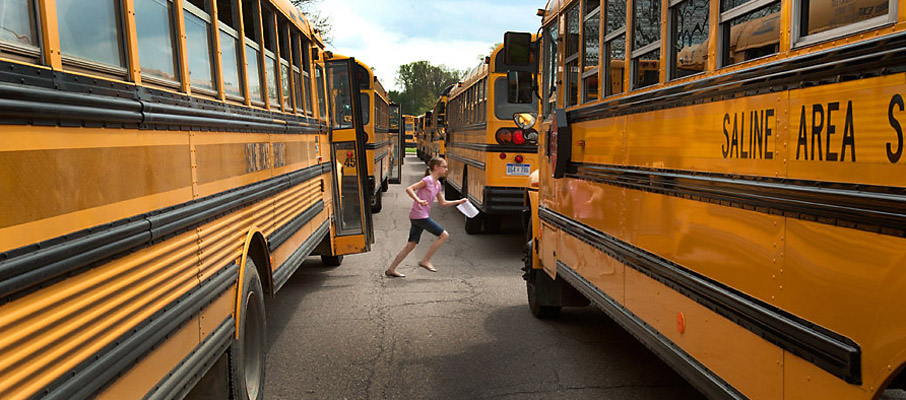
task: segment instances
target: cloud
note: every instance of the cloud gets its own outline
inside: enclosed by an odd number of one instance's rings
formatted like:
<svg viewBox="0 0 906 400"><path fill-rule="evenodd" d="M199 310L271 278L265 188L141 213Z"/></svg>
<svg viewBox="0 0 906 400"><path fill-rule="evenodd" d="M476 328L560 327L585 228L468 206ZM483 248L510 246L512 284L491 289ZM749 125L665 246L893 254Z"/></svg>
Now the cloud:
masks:
<svg viewBox="0 0 906 400"><path fill-rule="evenodd" d="M400 90L395 81L397 68L401 65L416 61L426 60L436 65L442 64L458 70L468 70L478 64L480 56L487 54L493 44L502 42L506 30L535 32L540 25L540 19L535 14L536 9L544 6L544 0L537 1L540 5L534 7L524 0L507 0L492 2L469 0L450 0L439 2L430 2L406 0L379 1L357 0L331 0L321 3L321 11L330 17L333 25L331 50L341 54L354 57L374 68L378 78L386 88Z"/></svg>

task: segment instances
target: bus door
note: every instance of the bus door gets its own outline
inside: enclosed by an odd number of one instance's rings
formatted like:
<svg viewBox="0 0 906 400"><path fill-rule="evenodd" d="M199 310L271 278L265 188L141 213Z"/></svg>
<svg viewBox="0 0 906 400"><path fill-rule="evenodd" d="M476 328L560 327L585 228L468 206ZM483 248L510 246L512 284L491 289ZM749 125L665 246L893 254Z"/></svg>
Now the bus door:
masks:
<svg viewBox="0 0 906 400"><path fill-rule="evenodd" d="M391 143L390 147L391 165L389 180L391 184L401 184L401 173L403 161L405 154L405 127L399 104L390 104L390 137Z"/></svg>
<svg viewBox="0 0 906 400"><path fill-rule="evenodd" d="M353 58L337 60L329 60L325 62L327 72L330 106L330 128L331 164L333 172L334 225L332 229L335 255L353 254L369 251L374 240L372 216L367 193L367 163L365 147L366 135L363 127L361 111L360 93L360 85L361 77L354 73L356 64Z"/></svg>

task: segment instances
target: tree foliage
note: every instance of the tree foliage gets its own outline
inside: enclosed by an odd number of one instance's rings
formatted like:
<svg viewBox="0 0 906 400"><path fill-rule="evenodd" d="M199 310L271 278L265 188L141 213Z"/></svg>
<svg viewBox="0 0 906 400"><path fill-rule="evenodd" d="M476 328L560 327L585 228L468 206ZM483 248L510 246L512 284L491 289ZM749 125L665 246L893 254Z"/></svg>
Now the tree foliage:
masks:
<svg viewBox="0 0 906 400"><path fill-rule="evenodd" d="M400 91L393 91L389 93L392 101L401 105L403 114L419 115L432 108L440 94L448 86L457 82L462 77L462 72L443 65L436 66L427 61L418 61L401 65L397 71L396 83L404 89Z"/></svg>
<svg viewBox="0 0 906 400"><path fill-rule="evenodd" d="M306 15L313 28L319 30L325 43L331 44L332 42L331 32L333 27L329 15L325 15L321 13L317 6L322 0L291 0L291 3Z"/></svg>

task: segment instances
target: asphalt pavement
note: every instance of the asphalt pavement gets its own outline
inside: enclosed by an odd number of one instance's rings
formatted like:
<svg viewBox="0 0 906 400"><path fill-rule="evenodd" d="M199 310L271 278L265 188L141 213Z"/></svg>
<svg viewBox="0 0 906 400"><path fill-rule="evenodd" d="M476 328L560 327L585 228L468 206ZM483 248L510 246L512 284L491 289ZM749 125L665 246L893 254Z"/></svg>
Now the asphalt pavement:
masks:
<svg viewBox="0 0 906 400"><path fill-rule="evenodd" d="M398 269L407 278L387 278L382 272L405 243L409 230L408 212L412 202L403 189L424 176L424 163L409 155L403 168L403 185L393 185L384 195L382 212L374 216L376 241L370 253L345 257L341 267L324 267L318 258L309 258L275 297L267 302L268 346L265 399L701 399L699 393L625 331L595 307L567 309L555 320L537 320L529 313L521 271L523 238L517 218L506 220L504 234L470 236L464 232L462 215L454 208L432 207L432 215L452 236L432 260L439 272L429 272L416 265L435 237L425 231L420 244Z"/></svg>

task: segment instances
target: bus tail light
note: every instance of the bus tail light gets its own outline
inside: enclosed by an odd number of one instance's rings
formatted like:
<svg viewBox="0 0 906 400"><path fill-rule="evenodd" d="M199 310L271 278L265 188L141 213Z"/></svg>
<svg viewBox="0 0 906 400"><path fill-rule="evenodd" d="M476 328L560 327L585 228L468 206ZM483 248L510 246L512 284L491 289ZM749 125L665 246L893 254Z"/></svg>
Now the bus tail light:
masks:
<svg viewBox="0 0 906 400"><path fill-rule="evenodd" d="M517 145L521 145L525 143L525 138L522 130L514 130L512 134L512 143Z"/></svg>
<svg viewBox="0 0 906 400"><path fill-rule="evenodd" d="M517 164L519 164L523 163L524 159L525 158L521 155L516 155L514 159Z"/></svg>
<svg viewBox="0 0 906 400"><path fill-rule="evenodd" d="M502 128L497 131L495 136L496 140L499 144L508 144L512 142L512 132L508 129Z"/></svg>
<svg viewBox="0 0 906 400"><path fill-rule="evenodd" d="M499 155L499 156L501 160L505 160L507 158L507 154L505 152L501 152Z"/></svg>

